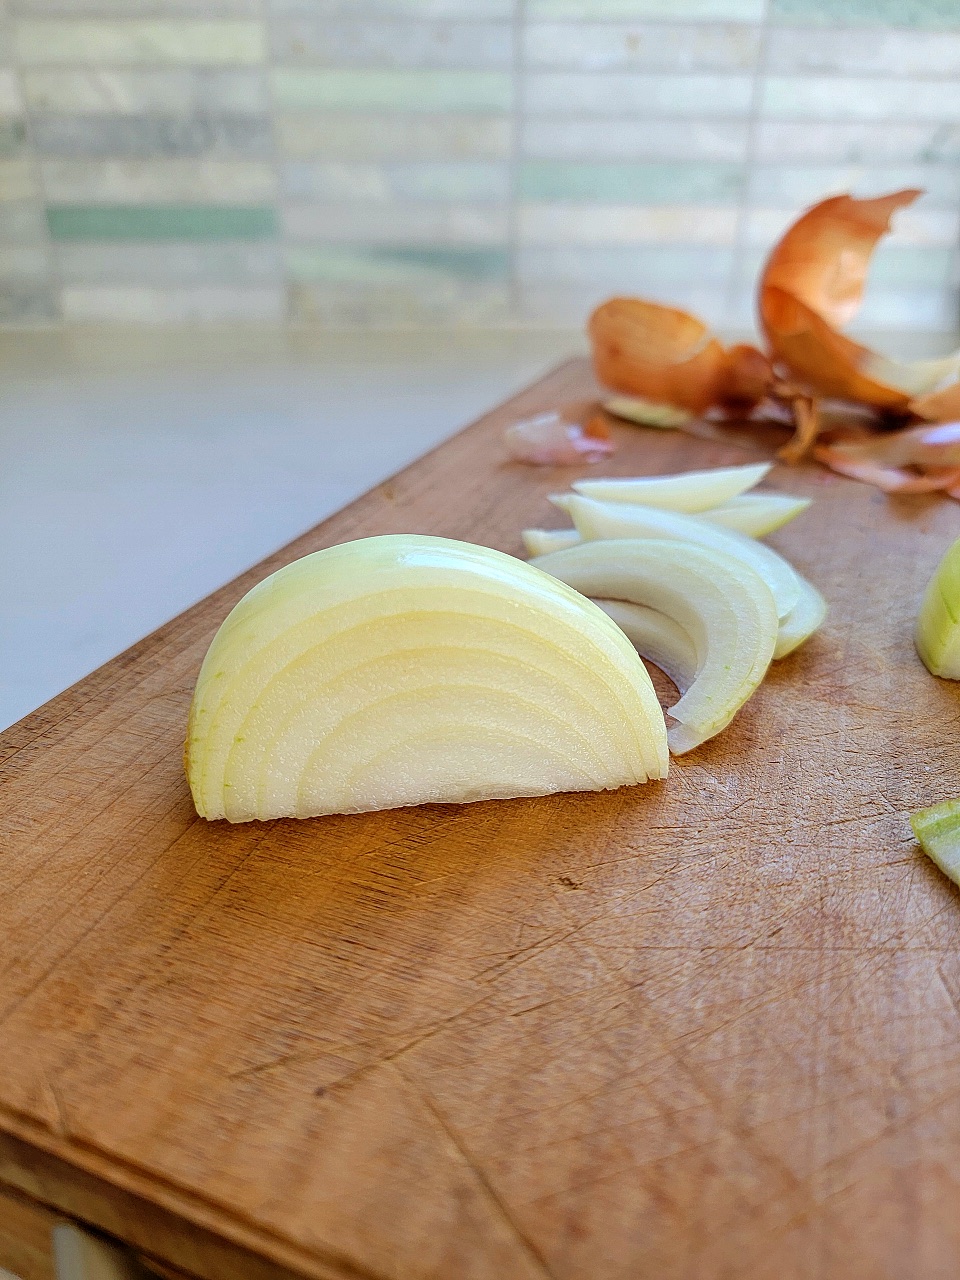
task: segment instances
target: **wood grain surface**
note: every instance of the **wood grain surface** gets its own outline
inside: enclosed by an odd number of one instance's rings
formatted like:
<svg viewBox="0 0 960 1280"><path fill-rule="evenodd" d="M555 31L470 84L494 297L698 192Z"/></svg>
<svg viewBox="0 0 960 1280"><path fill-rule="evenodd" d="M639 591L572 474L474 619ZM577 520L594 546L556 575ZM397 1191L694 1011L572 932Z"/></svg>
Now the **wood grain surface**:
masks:
<svg viewBox="0 0 960 1280"><path fill-rule="evenodd" d="M623 791L240 826L197 819L181 772L180 753L191 688L208 641L234 601L269 570L321 546L373 533L411 531L463 537L519 554L521 526L559 521L545 497L580 473L505 463L499 436L506 421L593 393L585 364L572 362L46 705L0 738L0 1182L81 1217L196 1275L374 1280L955 1280L960 1265L960 894L916 849L906 813L960 790L958 686L929 677L911 647L912 620L926 578L960 527L960 505L930 497L895 500L815 468L777 469L770 484L817 498L813 510L770 539L827 595L832 611L821 635L778 665L731 728L673 765L667 782ZM770 457L784 436L775 428L716 431L710 440L623 426L618 454L595 474L653 473Z"/></svg>

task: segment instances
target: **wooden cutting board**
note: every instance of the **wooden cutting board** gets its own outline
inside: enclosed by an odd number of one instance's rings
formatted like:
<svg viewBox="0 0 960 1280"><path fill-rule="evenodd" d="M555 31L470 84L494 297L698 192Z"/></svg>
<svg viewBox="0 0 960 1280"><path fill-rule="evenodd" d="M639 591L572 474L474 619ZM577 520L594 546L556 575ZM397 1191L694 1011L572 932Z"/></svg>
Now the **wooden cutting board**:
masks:
<svg viewBox="0 0 960 1280"><path fill-rule="evenodd" d="M236 826L196 818L179 757L192 685L209 639L235 600L270 570L319 547L365 535L411 530L468 539L520 554L520 527L558 519L545 499L579 472L506 464L499 433L513 418L596 393L584 362L573 361L67 691L0 738L0 1184L23 1213L64 1212L206 1280L297 1275L345 1280L790 1280L800 1278L955 1280L960 1264L960 894L916 849L907 812L960 791L958 686L928 676L910 641L919 593L943 550L960 531L960 506L938 498L895 499L813 468L775 470L771 485L816 497L815 508L771 539L827 596L832 612L821 634L780 664L724 735L673 764L669 781L617 792ZM654 473L771 457L782 431L733 428L706 439L623 426L618 455L597 474Z"/></svg>

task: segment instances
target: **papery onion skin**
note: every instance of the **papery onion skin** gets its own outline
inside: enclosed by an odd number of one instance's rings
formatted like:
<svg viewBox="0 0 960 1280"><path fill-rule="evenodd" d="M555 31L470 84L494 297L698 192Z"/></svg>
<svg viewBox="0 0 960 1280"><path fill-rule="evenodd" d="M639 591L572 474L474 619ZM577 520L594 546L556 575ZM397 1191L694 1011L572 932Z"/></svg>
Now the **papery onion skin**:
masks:
<svg viewBox="0 0 960 1280"><path fill-rule="evenodd" d="M588 324L596 375L600 383L621 394L699 414L718 404L746 412L766 395L774 380L768 359L753 347L741 343L727 351L701 320L685 311L637 298L614 297L593 311Z"/></svg>
<svg viewBox="0 0 960 1280"><path fill-rule="evenodd" d="M203 817L238 821L359 811L428 802L457 803L480 799L622 786L666 775L666 731L650 677L619 629L590 602L524 563L487 548L419 535L390 535L332 547L292 563L258 584L232 611L213 640L200 672L190 714L184 763L197 809Z"/></svg>

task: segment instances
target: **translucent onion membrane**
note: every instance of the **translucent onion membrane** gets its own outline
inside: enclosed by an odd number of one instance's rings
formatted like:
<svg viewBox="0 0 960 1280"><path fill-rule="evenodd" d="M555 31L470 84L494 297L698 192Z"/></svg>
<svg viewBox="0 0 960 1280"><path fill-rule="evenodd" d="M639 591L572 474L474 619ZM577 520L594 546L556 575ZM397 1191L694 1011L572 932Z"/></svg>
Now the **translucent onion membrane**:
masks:
<svg viewBox="0 0 960 1280"><path fill-rule="evenodd" d="M599 502L576 494L552 495L551 501L569 514L577 531L585 543L600 540L635 538L667 538L707 548L730 562L737 561L750 568L763 579L772 593L779 617L785 618L797 603L800 596L800 577L789 563L769 547L733 530L720 527L699 516L632 504Z"/></svg>
<svg viewBox="0 0 960 1280"><path fill-rule="evenodd" d="M567 420L560 412L548 412L510 425L504 432L504 439L509 455L513 460L535 465L574 465L597 462L615 451L615 443L602 414L592 414L585 425Z"/></svg>
<svg viewBox="0 0 960 1280"><path fill-rule="evenodd" d="M915 627L915 644L920 657L932 674L951 679L960 679L960 539L956 540L944 554L925 589Z"/></svg>
<svg viewBox="0 0 960 1280"><path fill-rule="evenodd" d="M702 545L663 539L631 539L584 543L540 557L533 563L590 597L623 601L665 614L687 637L683 647L668 655L663 664L669 675L668 661L678 672L689 670L691 647L697 658L696 676L669 712L676 722L668 731L669 748L675 755L691 750L726 727L763 678L772 657L778 631L777 610L771 590L750 566ZM669 631L658 633L661 647L669 642Z"/></svg>
<svg viewBox="0 0 960 1280"><path fill-rule="evenodd" d="M910 820L913 831L923 850L950 879L960 885L960 798L950 799L912 814Z"/></svg>
<svg viewBox="0 0 960 1280"><path fill-rule="evenodd" d="M621 630L589 600L533 567L490 549L433 537L393 534L332 547L294 562L258 584L230 613L212 642L198 679L190 716L184 763L200 816L238 821L370 810L432 802L459 802L577 790L611 789L667 775L667 743L662 714L647 671Z"/></svg>
<svg viewBox="0 0 960 1280"><path fill-rule="evenodd" d="M588 323L596 376L603 385L627 397L637 397L658 407L666 405L698 414L715 405L749 408L765 398L774 380L769 362L761 352L743 343L726 350L703 322L684 311L637 298L619 297L610 299L595 310ZM666 421L654 422L650 425L682 425Z"/></svg>
<svg viewBox="0 0 960 1280"><path fill-rule="evenodd" d="M839 473L873 485L887 492L906 494L943 490L960 499L960 421L917 426L856 440L841 440L828 445L819 445L814 451L816 458Z"/></svg>
<svg viewBox="0 0 960 1280"><path fill-rule="evenodd" d="M662 670L674 683L681 695L685 694L695 681L700 667L700 661L693 639L673 618L653 608L627 601L598 599L594 602L617 624L640 654Z"/></svg>
<svg viewBox="0 0 960 1280"><path fill-rule="evenodd" d="M878 409L904 412L925 402L927 417L940 418L945 407L934 397L917 401L960 370L960 353L941 360L900 363L872 351L839 332L858 312L875 243L889 230L893 213L914 201L922 192L913 188L866 200L838 194L808 209L785 233L768 258L759 287L760 324L773 357L814 394L861 403Z"/></svg>
<svg viewBox="0 0 960 1280"><path fill-rule="evenodd" d="M816 632L824 621L828 611L827 603L821 594L810 582L798 575L800 586L800 595L792 610L781 620L774 652L774 659L780 659L793 652Z"/></svg>

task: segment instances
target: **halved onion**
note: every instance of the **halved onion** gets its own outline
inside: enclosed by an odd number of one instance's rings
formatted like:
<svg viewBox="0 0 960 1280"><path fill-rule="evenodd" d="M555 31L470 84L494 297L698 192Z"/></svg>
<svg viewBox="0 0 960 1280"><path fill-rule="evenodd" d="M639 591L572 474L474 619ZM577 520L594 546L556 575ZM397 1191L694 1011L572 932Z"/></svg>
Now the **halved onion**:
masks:
<svg viewBox="0 0 960 1280"><path fill-rule="evenodd" d="M960 537L948 549L940 561L925 589L915 627L915 643L919 656L932 674L949 679L960 679Z"/></svg>
<svg viewBox="0 0 960 1280"><path fill-rule="evenodd" d="M624 600L666 613L691 639L698 657L697 677L669 713L677 722L667 731L670 748L676 755L691 750L722 730L759 685L772 658L778 630L777 610L772 593L760 575L741 560L691 542L651 538L584 543L537 559L533 563L580 591L595 598Z"/></svg>
<svg viewBox="0 0 960 1280"><path fill-rule="evenodd" d="M947 800L910 815L911 827L923 850L950 879L960 885L960 798Z"/></svg>
<svg viewBox="0 0 960 1280"><path fill-rule="evenodd" d="M696 679L700 666L700 659L693 639L673 618L658 610L629 601L596 599L595 603L617 624L640 654L662 670L673 681L681 695L685 694Z"/></svg>
<svg viewBox="0 0 960 1280"><path fill-rule="evenodd" d="M200 816L237 821L370 810L432 802L454 802L618 787L666 776L666 727L648 673L621 631L589 600L528 565L490 549L433 537L393 534L332 547L296 561L260 583L235 607L214 638L201 669L191 710L184 764Z"/></svg>
<svg viewBox="0 0 960 1280"><path fill-rule="evenodd" d="M630 478L593 478L574 481L571 488L584 496L601 501L637 504L690 513L700 512L726 502L752 488L769 473L771 463L760 463L667 475Z"/></svg>
<svg viewBox="0 0 960 1280"><path fill-rule="evenodd" d="M668 538L707 548L722 557L743 563L764 580L773 595L779 616L785 618L797 603L800 595L799 576L788 562L770 548L740 533L714 525L699 515L686 514L633 504L600 502L577 494L551 495L551 501L569 514L577 531L585 542L607 539L642 538Z"/></svg>
<svg viewBox="0 0 960 1280"><path fill-rule="evenodd" d="M798 574L800 586L800 595L792 610L781 620L774 652L774 659L783 658L801 646L822 624L826 617L828 610L827 603L819 591L810 583Z"/></svg>

